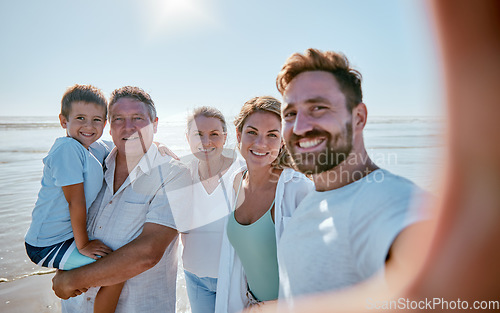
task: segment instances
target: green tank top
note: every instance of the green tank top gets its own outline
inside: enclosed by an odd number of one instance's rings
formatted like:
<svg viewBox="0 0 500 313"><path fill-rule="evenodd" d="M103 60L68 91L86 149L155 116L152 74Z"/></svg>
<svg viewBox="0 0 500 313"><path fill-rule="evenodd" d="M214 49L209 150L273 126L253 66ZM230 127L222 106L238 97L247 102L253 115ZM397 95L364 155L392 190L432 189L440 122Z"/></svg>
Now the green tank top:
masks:
<svg viewBox="0 0 500 313"><path fill-rule="evenodd" d="M278 299L279 283L275 229L275 225L272 219L271 210L274 204L274 200L267 212L255 222L249 225L243 225L237 222L234 216L234 211L232 212L227 224L227 235L229 240L241 261L248 281L249 289L257 300L262 301ZM238 197L241 186L241 181L238 191Z"/></svg>

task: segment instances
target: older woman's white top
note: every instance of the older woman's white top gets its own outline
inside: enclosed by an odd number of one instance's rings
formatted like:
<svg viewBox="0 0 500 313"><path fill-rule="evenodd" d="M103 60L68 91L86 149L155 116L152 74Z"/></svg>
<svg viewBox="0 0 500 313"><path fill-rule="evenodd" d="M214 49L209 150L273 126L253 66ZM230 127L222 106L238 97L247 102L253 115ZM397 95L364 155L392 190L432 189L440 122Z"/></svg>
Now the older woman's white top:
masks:
<svg viewBox="0 0 500 313"><path fill-rule="evenodd" d="M219 183L213 192L209 194L201 183L198 171L199 160L195 159L189 165L192 174L193 180L192 218L190 227L184 231L181 235L183 246L183 265L184 269L200 277L209 277L218 278L219 259L226 217L232 210L234 199L233 181L236 174L240 172L245 166L243 159L237 158L219 179Z"/></svg>

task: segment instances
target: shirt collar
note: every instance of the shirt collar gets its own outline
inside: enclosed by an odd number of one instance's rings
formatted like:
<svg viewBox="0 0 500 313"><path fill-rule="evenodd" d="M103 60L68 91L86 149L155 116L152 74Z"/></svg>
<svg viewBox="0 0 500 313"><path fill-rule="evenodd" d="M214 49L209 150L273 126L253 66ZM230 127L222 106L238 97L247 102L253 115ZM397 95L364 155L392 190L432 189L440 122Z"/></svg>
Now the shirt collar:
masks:
<svg viewBox="0 0 500 313"><path fill-rule="evenodd" d="M114 166L116 158L117 149L115 145L110 153L109 153L104 162L106 170L107 169L109 169Z"/></svg>
<svg viewBox="0 0 500 313"><path fill-rule="evenodd" d="M301 174L300 173L291 168L285 168L282 173L283 179L285 183L290 181L291 180L295 177L297 177Z"/></svg>
<svg viewBox="0 0 500 313"><path fill-rule="evenodd" d="M159 149L157 147L153 142L147 152L140 160L133 170L129 173L129 177L130 181L134 181L138 177L140 173L143 173L149 175L152 167L154 167L154 162ZM117 150L115 146L108 156L105 161L106 168L109 169L114 168L116 159Z"/></svg>
<svg viewBox="0 0 500 313"><path fill-rule="evenodd" d="M154 162L159 149L157 147L153 142L145 155L144 155L136 166L136 168L131 172L135 172L136 170L137 169L141 171L145 174L149 175L151 170L154 166Z"/></svg>

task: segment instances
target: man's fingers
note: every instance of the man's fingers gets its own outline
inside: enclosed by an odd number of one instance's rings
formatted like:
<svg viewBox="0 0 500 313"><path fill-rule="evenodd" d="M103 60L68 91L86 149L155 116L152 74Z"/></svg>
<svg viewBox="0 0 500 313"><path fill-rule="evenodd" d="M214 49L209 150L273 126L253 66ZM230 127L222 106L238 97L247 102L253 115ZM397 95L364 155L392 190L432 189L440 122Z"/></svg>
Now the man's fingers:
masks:
<svg viewBox="0 0 500 313"><path fill-rule="evenodd" d="M82 294L83 293L87 292L89 290L86 288L80 288L82 289L75 290L71 297L74 297Z"/></svg>

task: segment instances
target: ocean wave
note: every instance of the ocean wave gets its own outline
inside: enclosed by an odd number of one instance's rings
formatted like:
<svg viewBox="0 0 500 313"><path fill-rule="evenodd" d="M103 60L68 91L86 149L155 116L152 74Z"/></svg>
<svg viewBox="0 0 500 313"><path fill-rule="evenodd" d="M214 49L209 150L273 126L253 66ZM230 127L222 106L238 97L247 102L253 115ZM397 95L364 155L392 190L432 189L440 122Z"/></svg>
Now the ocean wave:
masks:
<svg viewBox="0 0 500 313"><path fill-rule="evenodd" d="M55 273L56 269L46 269L48 270L44 270L36 271L31 273L25 274L9 279L0 277L0 283L6 283L14 281L20 279L32 276L43 275Z"/></svg>
<svg viewBox="0 0 500 313"><path fill-rule="evenodd" d="M10 129L15 130L26 129L30 129L51 128L59 128L61 127L59 123L0 123L0 129L4 130L8 130Z"/></svg>
<svg viewBox="0 0 500 313"><path fill-rule="evenodd" d="M441 145L417 145L413 146L367 146L366 149L369 150L381 150L381 149L385 150L404 149L426 149L439 148L444 147Z"/></svg>
<svg viewBox="0 0 500 313"><path fill-rule="evenodd" d="M368 119L367 124L396 124L405 123L403 124L410 123L410 124L417 123L423 123L436 124L443 123L447 120L445 118L436 116L373 116Z"/></svg>
<svg viewBox="0 0 500 313"><path fill-rule="evenodd" d="M47 149L43 150L30 150L30 148L26 148L28 149L0 149L0 153L31 153L35 154L42 153L46 153L50 150Z"/></svg>

